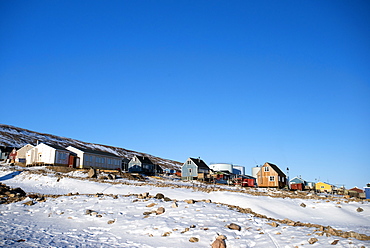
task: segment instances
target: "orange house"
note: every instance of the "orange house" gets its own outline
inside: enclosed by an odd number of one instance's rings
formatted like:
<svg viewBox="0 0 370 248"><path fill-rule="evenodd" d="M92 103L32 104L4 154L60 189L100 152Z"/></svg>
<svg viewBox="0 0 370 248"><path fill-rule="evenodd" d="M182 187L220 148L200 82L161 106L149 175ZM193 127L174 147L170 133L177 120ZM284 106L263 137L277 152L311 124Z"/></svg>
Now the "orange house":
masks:
<svg viewBox="0 0 370 248"><path fill-rule="evenodd" d="M260 169L257 174L257 181L258 187L265 187L282 188L286 186L287 184L287 180L286 176L279 168L279 167L274 164L266 162Z"/></svg>

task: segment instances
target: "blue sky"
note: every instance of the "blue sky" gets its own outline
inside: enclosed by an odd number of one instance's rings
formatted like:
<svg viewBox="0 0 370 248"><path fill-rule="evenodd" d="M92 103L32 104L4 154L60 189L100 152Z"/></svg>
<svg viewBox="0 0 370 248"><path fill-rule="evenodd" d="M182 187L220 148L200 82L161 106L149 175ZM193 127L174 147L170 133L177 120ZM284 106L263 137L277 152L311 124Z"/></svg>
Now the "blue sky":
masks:
<svg viewBox="0 0 370 248"><path fill-rule="evenodd" d="M228 162L245 166L248 173L252 167L268 161L277 164L281 169L290 168L290 177L300 175L308 181L321 180L350 187L363 186L370 181L370 5L369 1L113 1L30 1L4 0L0 3L0 41L1 123L90 142L122 147L183 162L190 156L203 158L207 163Z"/></svg>

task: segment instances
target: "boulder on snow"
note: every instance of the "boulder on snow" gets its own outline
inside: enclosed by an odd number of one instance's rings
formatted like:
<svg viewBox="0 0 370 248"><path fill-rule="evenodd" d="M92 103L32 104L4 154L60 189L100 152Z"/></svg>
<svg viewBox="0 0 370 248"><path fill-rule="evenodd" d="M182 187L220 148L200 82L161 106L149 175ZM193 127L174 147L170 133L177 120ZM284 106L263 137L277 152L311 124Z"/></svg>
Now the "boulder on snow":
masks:
<svg viewBox="0 0 370 248"><path fill-rule="evenodd" d="M212 248L226 248L226 244L225 240L228 239L223 235L219 235L216 239L212 244L212 246L211 244Z"/></svg>
<svg viewBox="0 0 370 248"><path fill-rule="evenodd" d="M165 212L165 208L163 207L159 207L156 211L156 213L157 215L162 214Z"/></svg>
<svg viewBox="0 0 370 248"><path fill-rule="evenodd" d="M97 178L97 174L96 169L92 168L90 168L90 170L88 172L88 177L91 178Z"/></svg>
<svg viewBox="0 0 370 248"><path fill-rule="evenodd" d="M238 225L234 223L232 223L226 226L226 227L233 230L236 230L240 231L241 230L241 226Z"/></svg>
<svg viewBox="0 0 370 248"><path fill-rule="evenodd" d="M311 238L308 240L309 244L313 244L317 242L319 240L316 238Z"/></svg>
<svg viewBox="0 0 370 248"><path fill-rule="evenodd" d="M189 240L189 242L199 242L199 239L195 237L191 237Z"/></svg>

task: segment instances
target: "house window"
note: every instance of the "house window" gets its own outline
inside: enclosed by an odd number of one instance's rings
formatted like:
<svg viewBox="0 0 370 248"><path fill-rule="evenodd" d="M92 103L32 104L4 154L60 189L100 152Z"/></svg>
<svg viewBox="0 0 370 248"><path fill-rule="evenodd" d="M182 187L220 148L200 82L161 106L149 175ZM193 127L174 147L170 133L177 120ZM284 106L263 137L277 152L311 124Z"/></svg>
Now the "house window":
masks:
<svg viewBox="0 0 370 248"><path fill-rule="evenodd" d="M273 182L274 180L275 182L275 177L274 176L270 176L269 179L269 181Z"/></svg>
<svg viewBox="0 0 370 248"><path fill-rule="evenodd" d="M322 186L321 186L322 189L326 187Z"/></svg>
<svg viewBox="0 0 370 248"><path fill-rule="evenodd" d="M191 163L190 159L189 161L188 159L187 164L190 165Z"/></svg>
<svg viewBox="0 0 370 248"><path fill-rule="evenodd" d="M265 168L264 166L264 171L267 172L269 172L270 171L268 166L266 166Z"/></svg>
<svg viewBox="0 0 370 248"><path fill-rule="evenodd" d="M192 174L192 170L193 169L189 168L189 174Z"/></svg>

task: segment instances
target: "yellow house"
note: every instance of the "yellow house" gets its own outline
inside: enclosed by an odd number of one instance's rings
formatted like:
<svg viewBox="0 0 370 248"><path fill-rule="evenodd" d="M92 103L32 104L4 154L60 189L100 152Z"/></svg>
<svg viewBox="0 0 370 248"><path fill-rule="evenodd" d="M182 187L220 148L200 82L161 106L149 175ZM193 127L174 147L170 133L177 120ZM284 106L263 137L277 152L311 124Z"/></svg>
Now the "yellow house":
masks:
<svg viewBox="0 0 370 248"><path fill-rule="evenodd" d="M330 184L322 182L317 182L319 183L316 183L315 187L316 191L323 192L332 192L334 188L334 186Z"/></svg>

